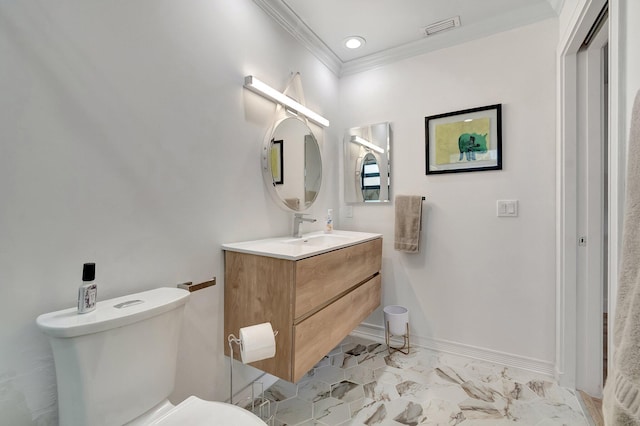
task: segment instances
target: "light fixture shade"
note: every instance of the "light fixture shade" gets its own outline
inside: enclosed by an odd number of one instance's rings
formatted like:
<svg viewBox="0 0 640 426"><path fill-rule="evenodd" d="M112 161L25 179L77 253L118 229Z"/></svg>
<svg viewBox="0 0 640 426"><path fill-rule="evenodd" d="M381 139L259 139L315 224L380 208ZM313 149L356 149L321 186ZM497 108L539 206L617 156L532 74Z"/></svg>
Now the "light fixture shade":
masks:
<svg viewBox="0 0 640 426"><path fill-rule="evenodd" d="M270 86L253 76L250 75L245 77L245 82L244 87L266 98L284 106L292 110L305 116L309 119L322 126L327 127L330 125L330 121L303 105Z"/></svg>
<svg viewBox="0 0 640 426"><path fill-rule="evenodd" d="M356 143L362 145L379 153L384 153L385 151L384 149L362 138L358 136L353 135L352 137L351 135L351 142Z"/></svg>

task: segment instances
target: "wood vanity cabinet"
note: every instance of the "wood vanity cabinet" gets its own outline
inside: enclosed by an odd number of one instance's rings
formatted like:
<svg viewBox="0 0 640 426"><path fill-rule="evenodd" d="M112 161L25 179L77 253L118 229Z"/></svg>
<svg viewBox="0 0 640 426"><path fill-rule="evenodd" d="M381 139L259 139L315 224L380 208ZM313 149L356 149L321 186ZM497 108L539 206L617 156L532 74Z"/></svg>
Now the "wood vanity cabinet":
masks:
<svg viewBox="0 0 640 426"><path fill-rule="evenodd" d="M225 250L224 322L225 354L230 355L226 337L231 333L238 337L240 328L270 321L274 329L278 331L276 338L276 354L274 358L252 363L252 366L285 380L295 383L336 346L380 304L381 294L381 277L382 239L379 238L299 260L290 260ZM239 360L239 351L234 348L234 357Z"/></svg>

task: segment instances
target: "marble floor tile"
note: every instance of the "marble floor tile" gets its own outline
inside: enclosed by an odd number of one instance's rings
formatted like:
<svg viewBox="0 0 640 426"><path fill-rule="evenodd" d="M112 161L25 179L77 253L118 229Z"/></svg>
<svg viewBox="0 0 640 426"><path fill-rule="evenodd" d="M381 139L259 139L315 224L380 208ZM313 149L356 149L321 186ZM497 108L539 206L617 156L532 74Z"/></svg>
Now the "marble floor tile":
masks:
<svg viewBox="0 0 640 426"><path fill-rule="evenodd" d="M276 406L275 419L278 422L283 425L297 425L313 418L313 404L295 397L282 402L278 402Z"/></svg>
<svg viewBox="0 0 640 426"><path fill-rule="evenodd" d="M345 369L345 379L355 383L361 384L363 385L374 381L375 377L374 370L360 366L356 366L349 368Z"/></svg>
<svg viewBox="0 0 640 426"><path fill-rule="evenodd" d="M322 399L326 398L330 396L331 389L331 385L325 382L318 380L312 379L314 380L310 380L302 382L298 385L298 397L301 399L312 402L316 402Z"/></svg>
<svg viewBox="0 0 640 426"><path fill-rule="evenodd" d="M298 386L294 384L287 382L283 380L279 380L264 391L264 396L270 400L276 402L283 401L296 396L298 392Z"/></svg>
<svg viewBox="0 0 640 426"><path fill-rule="evenodd" d="M345 371L344 369L331 366L327 366L325 367L317 368L313 377L317 380L325 382L331 385L339 382L343 380L345 376Z"/></svg>
<svg viewBox="0 0 640 426"><path fill-rule="evenodd" d="M351 418L349 405L338 399L330 397L322 400L314 404L314 419L321 424L334 426L345 422Z"/></svg>
<svg viewBox="0 0 640 426"><path fill-rule="evenodd" d="M345 380L341 382L332 386L331 397L338 399L344 402L351 402L362 399L364 398L364 394L363 385L355 383L350 381Z"/></svg>
<svg viewBox="0 0 640 426"><path fill-rule="evenodd" d="M585 426L589 424L574 392L559 386L548 377L525 371L420 348L412 348L408 355L397 352L390 355L386 345L349 335L296 384L279 380L266 391L264 395L275 403L274 426L387 426L411 425L444 426L499 426L503 425L540 426Z"/></svg>

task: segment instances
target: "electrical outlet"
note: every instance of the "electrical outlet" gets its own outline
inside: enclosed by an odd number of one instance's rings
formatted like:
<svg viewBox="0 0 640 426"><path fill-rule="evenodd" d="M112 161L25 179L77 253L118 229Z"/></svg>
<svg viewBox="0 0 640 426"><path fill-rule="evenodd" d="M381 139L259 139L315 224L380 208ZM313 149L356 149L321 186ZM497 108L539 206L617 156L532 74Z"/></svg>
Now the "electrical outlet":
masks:
<svg viewBox="0 0 640 426"><path fill-rule="evenodd" d="M352 218L353 216L353 206L349 205L345 206L345 217L348 218Z"/></svg>

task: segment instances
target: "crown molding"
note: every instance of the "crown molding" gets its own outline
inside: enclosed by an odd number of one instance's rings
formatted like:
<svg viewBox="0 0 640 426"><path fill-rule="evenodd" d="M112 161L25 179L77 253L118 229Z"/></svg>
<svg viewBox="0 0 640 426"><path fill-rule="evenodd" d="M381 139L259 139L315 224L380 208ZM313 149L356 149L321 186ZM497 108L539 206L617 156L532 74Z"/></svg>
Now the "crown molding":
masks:
<svg viewBox="0 0 640 426"><path fill-rule="evenodd" d="M282 0L253 0L257 5L279 24L324 64L330 70L337 75L340 75L343 63L305 23Z"/></svg>
<svg viewBox="0 0 640 426"><path fill-rule="evenodd" d="M359 58L344 62L329 48L283 0L252 0L264 11L323 63L326 67L339 77L369 70L396 62L401 60L477 39L486 36L543 20L556 17L565 0L547 0L548 4L541 3L500 15L474 25L464 26L464 16L462 26L449 31Z"/></svg>
<svg viewBox="0 0 640 426"><path fill-rule="evenodd" d="M541 3L515 11L496 16L491 19L472 25L465 26L463 21L462 26L394 48L343 63L341 69L340 76L353 74L369 70L396 62L405 59L478 39L526 25L532 24L543 20L558 17L545 4Z"/></svg>

